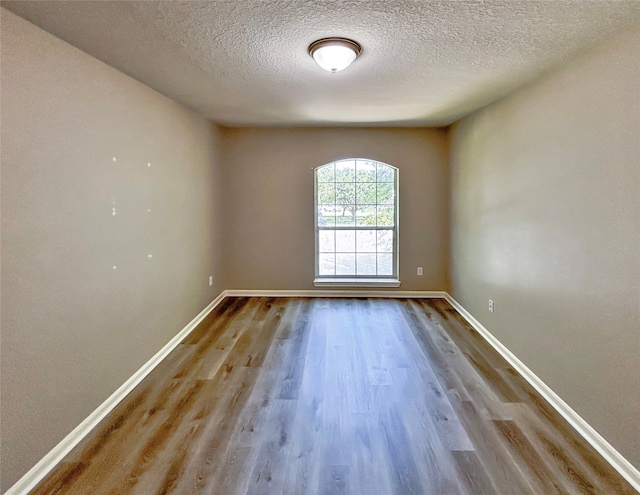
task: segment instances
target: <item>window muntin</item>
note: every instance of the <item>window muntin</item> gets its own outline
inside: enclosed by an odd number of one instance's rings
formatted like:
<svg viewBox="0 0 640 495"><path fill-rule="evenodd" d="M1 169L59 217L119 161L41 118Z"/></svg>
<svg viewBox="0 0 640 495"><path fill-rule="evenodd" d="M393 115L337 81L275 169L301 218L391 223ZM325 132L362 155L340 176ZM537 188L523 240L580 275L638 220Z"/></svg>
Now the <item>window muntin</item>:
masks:
<svg viewBox="0 0 640 495"><path fill-rule="evenodd" d="M316 277L339 278L397 278L397 196L398 172L396 168L383 163L364 159L347 159L330 163L315 170L316 236Z"/></svg>

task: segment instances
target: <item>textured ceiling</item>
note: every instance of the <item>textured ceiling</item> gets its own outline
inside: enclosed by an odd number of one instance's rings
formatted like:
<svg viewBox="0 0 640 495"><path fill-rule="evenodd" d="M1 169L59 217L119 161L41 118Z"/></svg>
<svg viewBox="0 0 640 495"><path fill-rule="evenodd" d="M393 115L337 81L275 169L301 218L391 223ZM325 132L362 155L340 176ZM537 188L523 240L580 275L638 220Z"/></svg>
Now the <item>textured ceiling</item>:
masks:
<svg viewBox="0 0 640 495"><path fill-rule="evenodd" d="M4 1L2 6L164 94L192 108L215 121L226 125L445 125L501 97L591 45L615 33L640 23L640 0L322 0L110 1ZM347 70L333 75L320 69L306 52L313 40L329 36L344 36L358 41L364 49L360 58Z"/></svg>

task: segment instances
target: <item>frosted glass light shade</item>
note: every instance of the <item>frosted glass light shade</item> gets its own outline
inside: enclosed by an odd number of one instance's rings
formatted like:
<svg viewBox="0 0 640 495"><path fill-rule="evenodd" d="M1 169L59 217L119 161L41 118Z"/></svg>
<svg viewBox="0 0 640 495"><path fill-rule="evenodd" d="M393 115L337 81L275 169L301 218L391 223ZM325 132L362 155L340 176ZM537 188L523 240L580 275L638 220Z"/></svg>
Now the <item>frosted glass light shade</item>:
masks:
<svg viewBox="0 0 640 495"><path fill-rule="evenodd" d="M328 71L335 72L342 70L349 66L357 57L361 51L361 47L354 41L342 38L327 38L318 40L311 44L309 48L309 52L319 66Z"/></svg>

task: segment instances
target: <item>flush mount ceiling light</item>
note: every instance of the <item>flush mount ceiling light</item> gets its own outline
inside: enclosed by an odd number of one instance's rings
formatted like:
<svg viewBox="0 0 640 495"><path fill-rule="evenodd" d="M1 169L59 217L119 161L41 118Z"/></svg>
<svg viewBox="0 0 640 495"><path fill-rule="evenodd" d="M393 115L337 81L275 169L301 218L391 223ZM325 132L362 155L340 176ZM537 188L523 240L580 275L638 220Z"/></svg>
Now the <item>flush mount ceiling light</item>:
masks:
<svg viewBox="0 0 640 495"><path fill-rule="evenodd" d="M322 68L333 73L344 69L350 65L358 56L361 52L361 48L359 44L354 41L344 38L332 37L330 38L324 38L316 41L311 44L308 49L309 53L318 64Z"/></svg>

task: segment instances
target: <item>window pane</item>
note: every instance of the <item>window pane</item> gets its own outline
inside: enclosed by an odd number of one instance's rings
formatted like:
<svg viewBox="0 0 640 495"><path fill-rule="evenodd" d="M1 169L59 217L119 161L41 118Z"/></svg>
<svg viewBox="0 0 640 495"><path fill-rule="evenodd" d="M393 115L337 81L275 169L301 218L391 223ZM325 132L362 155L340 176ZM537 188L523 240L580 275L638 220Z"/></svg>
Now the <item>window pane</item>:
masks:
<svg viewBox="0 0 640 495"><path fill-rule="evenodd" d="M336 242L336 252L346 252L351 253L355 252L355 230L335 230Z"/></svg>
<svg viewBox="0 0 640 495"><path fill-rule="evenodd" d="M377 253L393 253L393 231L389 230L377 230Z"/></svg>
<svg viewBox="0 0 640 495"><path fill-rule="evenodd" d="M329 226L335 226L335 207L331 206L323 206L319 205L317 211L317 218L318 226L322 227Z"/></svg>
<svg viewBox="0 0 640 495"><path fill-rule="evenodd" d="M356 182L376 182L376 166L375 162L373 162L362 160L356 160Z"/></svg>
<svg viewBox="0 0 640 495"><path fill-rule="evenodd" d="M392 276L395 270L396 242L395 238L397 169L393 167L373 161L362 159L337 160L316 170L317 228L317 236L318 276Z"/></svg>
<svg viewBox="0 0 640 495"><path fill-rule="evenodd" d="M385 205L383 206L378 206L377 223L378 226L394 226L394 207L391 205Z"/></svg>
<svg viewBox="0 0 640 495"><path fill-rule="evenodd" d="M394 183L377 183L377 204L385 204L394 205Z"/></svg>
<svg viewBox="0 0 640 495"><path fill-rule="evenodd" d="M341 204L356 204L355 183L336 183L336 203Z"/></svg>
<svg viewBox="0 0 640 495"><path fill-rule="evenodd" d="M369 204L376 204L376 183L358 183L356 186L356 204L360 205Z"/></svg>
<svg viewBox="0 0 640 495"><path fill-rule="evenodd" d="M358 226L376 226L376 219L377 209L375 205L359 205L357 212L357 218L356 218Z"/></svg>
<svg viewBox="0 0 640 495"><path fill-rule="evenodd" d="M358 253L356 256L357 268L357 275L376 275L376 254L362 254Z"/></svg>
<svg viewBox="0 0 640 495"><path fill-rule="evenodd" d="M376 230L357 230L356 233L356 251L359 253L376 253Z"/></svg>
<svg viewBox="0 0 640 495"><path fill-rule="evenodd" d="M320 253L333 253L335 250L335 231L331 230L319 230L318 233L318 248Z"/></svg>
<svg viewBox="0 0 640 495"><path fill-rule="evenodd" d="M336 201L335 188L335 183L318 183L318 204L327 205L334 205Z"/></svg>
<svg viewBox="0 0 640 495"><path fill-rule="evenodd" d="M341 226L355 226L355 213L356 209L355 205L337 205L336 210L336 215L335 219L336 225Z"/></svg>
<svg viewBox="0 0 640 495"><path fill-rule="evenodd" d="M394 169L389 166L384 164L378 163L377 166L377 182L394 182Z"/></svg>
<svg viewBox="0 0 640 495"><path fill-rule="evenodd" d="M335 163L336 168L335 177L336 182L355 182L355 160L346 160L344 161L340 161Z"/></svg>
<svg viewBox="0 0 640 495"><path fill-rule="evenodd" d="M319 254L319 275L335 275L335 254Z"/></svg>
<svg viewBox="0 0 640 495"><path fill-rule="evenodd" d="M377 275L393 275L392 260L392 254L377 254Z"/></svg>
<svg viewBox="0 0 640 495"><path fill-rule="evenodd" d="M355 253L344 253L342 254L336 254L336 275L355 275Z"/></svg>
<svg viewBox="0 0 640 495"><path fill-rule="evenodd" d="M324 166L317 169L317 178L318 182L331 182L335 181L335 168L333 163L328 165Z"/></svg>

